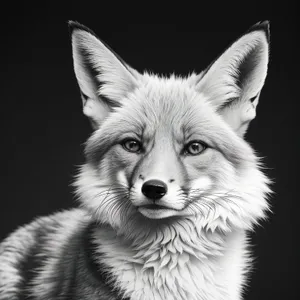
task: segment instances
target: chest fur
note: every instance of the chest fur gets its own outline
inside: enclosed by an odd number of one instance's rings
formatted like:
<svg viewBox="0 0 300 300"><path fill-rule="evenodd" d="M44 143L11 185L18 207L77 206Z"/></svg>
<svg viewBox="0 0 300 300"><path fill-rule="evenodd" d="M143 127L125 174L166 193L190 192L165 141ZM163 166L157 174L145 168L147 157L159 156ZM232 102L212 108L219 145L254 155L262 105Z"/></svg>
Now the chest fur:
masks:
<svg viewBox="0 0 300 300"><path fill-rule="evenodd" d="M123 240L112 232L105 230L96 233L97 238L100 242L97 249L104 264L110 271L117 287L124 291L124 296L134 300L163 299L174 300L185 299L189 300L208 299L239 299L239 287L242 281L242 273L243 265L242 260L243 252L240 235L231 236L225 241L217 237L208 241L208 237L193 242L189 239L183 240L180 236L176 236L172 239L167 239L163 236L156 236L155 240L150 239L139 245L133 245Z"/></svg>

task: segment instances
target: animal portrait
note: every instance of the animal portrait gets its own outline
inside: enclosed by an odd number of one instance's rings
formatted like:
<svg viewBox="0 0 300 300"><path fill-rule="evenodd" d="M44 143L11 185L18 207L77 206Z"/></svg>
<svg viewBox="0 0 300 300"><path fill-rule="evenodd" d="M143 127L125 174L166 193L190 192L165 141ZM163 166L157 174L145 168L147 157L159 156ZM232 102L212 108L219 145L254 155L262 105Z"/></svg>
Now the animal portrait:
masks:
<svg viewBox="0 0 300 300"><path fill-rule="evenodd" d="M267 219L270 211L269 197L272 192L264 161L247 140L246 134L264 99L263 87L269 83L267 78L270 48L270 32L268 20L256 23L227 46L202 72L193 72L184 76L176 73L163 75L148 71L140 72L124 60L91 29L75 21L69 21L70 44L74 73L74 88L79 92L77 101L82 103L83 116L89 120L92 132L84 144L85 162L79 167L72 184L78 207L55 212L46 216L38 216L30 222L17 228L0 243L0 300L43 299L96 300L100 299L167 300L241 300L252 270L252 255L249 234Z"/></svg>

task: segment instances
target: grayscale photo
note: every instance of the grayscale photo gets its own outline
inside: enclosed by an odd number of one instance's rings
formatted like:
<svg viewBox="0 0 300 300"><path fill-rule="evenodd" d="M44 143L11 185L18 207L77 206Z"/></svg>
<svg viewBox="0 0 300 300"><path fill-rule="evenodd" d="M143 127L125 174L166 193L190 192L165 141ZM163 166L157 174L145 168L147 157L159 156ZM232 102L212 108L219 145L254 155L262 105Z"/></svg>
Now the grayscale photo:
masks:
<svg viewBox="0 0 300 300"><path fill-rule="evenodd" d="M297 224L299 207L297 185L298 178L299 134L295 124L298 104L296 90L300 82L296 56L299 50L295 11L292 7L283 8L280 16L256 7L236 19L228 16L214 20L204 14L192 24L182 21L175 24L134 24L105 20L82 9L43 11L27 5L28 14L22 10L11 26L7 16L1 52L4 66L1 75L4 93L2 116L5 122L3 144L3 193L0 217L0 300L237 300L296 299L296 263L299 254Z"/></svg>

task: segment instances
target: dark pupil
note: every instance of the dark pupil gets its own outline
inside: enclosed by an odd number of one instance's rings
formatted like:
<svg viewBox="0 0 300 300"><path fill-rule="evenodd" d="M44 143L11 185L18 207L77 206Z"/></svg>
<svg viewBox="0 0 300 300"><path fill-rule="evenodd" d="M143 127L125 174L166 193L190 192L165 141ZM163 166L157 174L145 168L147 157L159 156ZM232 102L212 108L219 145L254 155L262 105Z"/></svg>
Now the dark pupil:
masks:
<svg viewBox="0 0 300 300"><path fill-rule="evenodd" d="M195 143L191 145L191 148L192 152L198 152L200 148L200 145L196 143Z"/></svg>
<svg viewBox="0 0 300 300"><path fill-rule="evenodd" d="M133 141L130 141L129 144L129 148L131 148L131 149L136 147L137 146L137 142Z"/></svg>

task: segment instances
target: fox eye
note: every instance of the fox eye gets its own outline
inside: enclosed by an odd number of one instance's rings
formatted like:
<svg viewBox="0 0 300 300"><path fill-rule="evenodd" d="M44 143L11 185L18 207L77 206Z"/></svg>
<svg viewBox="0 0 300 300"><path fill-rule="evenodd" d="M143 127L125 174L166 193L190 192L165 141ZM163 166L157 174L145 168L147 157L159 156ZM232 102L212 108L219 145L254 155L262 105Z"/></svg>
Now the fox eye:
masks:
<svg viewBox="0 0 300 300"><path fill-rule="evenodd" d="M203 152L207 147L208 146L204 143L200 141L192 141L186 145L184 149L184 153L188 155L197 155Z"/></svg>
<svg viewBox="0 0 300 300"><path fill-rule="evenodd" d="M121 144L125 150L128 150L126 151L136 153L139 152L142 148L141 143L138 141L134 139L128 139L124 140Z"/></svg>

